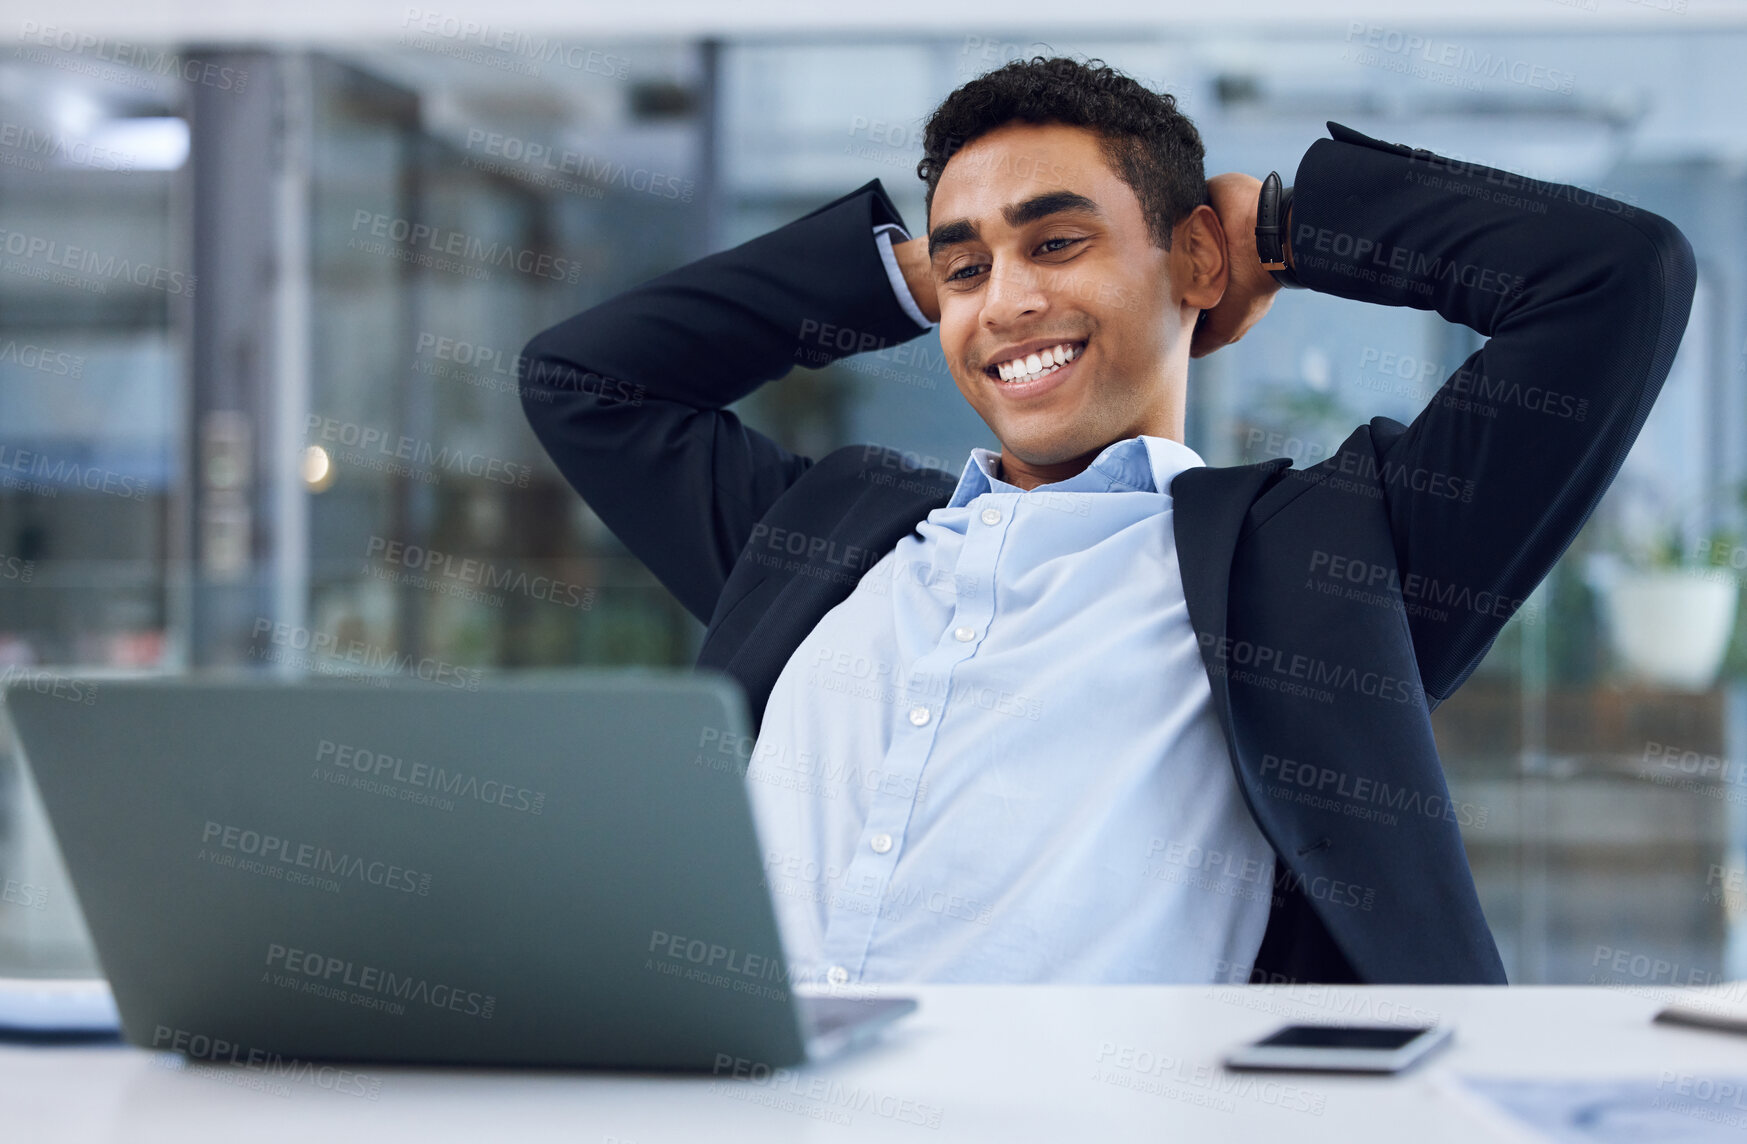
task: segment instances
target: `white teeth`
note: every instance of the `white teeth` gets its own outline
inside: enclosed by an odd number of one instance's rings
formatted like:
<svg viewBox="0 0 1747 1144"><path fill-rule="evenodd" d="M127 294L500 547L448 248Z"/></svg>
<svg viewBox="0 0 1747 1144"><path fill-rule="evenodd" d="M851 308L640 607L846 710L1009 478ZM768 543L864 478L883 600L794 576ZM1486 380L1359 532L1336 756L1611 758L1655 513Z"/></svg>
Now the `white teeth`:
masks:
<svg viewBox="0 0 1747 1144"><path fill-rule="evenodd" d="M997 365L997 372L1001 380L1010 382L1031 380L1046 375L1075 358L1077 354L1076 347L1066 344L1059 344L1051 348L1031 353L1023 358L1017 358Z"/></svg>

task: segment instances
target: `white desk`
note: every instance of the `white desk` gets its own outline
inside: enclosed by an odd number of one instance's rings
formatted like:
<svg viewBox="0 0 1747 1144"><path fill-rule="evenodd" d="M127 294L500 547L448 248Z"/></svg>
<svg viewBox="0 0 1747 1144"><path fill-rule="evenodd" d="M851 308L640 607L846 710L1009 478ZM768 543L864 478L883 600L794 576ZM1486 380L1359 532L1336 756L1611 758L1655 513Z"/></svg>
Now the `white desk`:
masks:
<svg viewBox="0 0 1747 1144"><path fill-rule="evenodd" d="M935 987L915 988L921 1008L893 1027L879 1044L774 1083L653 1075L363 1067L375 1098L293 1083L237 1066L170 1067L181 1059L122 1047L0 1048L0 1137L23 1144L88 1141L241 1141L298 1144L541 1141L594 1144L717 1141L964 1141L1019 1142L1216 1141L1463 1142L1507 1138L1445 1087L1456 1073L1535 1077L1659 1077L1662 1071L1747 1075L1747 1037L1649 1023L1664 998L1649 991L1579 987ZM1405 1076L1389 1078L1224 1072L1216 1062L1224 1049L1288 1021L1413 1019L1416 1009L1456 1026L1455 1044ZM916 1122L938 1113L938 1128Z"/></svg>

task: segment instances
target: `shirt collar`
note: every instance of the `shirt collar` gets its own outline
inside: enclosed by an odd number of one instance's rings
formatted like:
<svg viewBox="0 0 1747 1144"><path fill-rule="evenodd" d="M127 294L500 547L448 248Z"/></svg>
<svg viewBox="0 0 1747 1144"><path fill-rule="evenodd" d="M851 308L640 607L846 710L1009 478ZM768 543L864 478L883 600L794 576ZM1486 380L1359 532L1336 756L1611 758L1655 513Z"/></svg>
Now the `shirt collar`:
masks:
<svg viewBox="0 0 1747 1144"><path fill-rule="evenodd" d="M1142 435L1116 442L1105 447L1086 469L1072 477L1040 486L1037 490L1084 492L1151 492L1167 494L1172 480L1185 469L1206 465L1203 459L1191 448L1172 439ZM997 477L998 454L981 447L972 449L948 507L961 507L983 493L1023 493L1019 488Z"/></svg>

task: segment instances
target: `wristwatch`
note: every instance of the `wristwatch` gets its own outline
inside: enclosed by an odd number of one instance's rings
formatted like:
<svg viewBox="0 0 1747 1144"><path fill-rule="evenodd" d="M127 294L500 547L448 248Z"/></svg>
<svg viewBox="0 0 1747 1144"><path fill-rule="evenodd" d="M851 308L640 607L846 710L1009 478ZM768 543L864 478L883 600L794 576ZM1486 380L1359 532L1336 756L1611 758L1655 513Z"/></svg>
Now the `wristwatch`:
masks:
<svg viewBox="0 0 1747 1144"><path fill-rule="evenodd" d="M1285 259L1285 238L1293 192L1290 187L1282 188L1282 181L1277 172L1271 172L1262 183L1258 199L1255 234L1256 246L1263 267L1285 288L1305 289Z"/></svg>

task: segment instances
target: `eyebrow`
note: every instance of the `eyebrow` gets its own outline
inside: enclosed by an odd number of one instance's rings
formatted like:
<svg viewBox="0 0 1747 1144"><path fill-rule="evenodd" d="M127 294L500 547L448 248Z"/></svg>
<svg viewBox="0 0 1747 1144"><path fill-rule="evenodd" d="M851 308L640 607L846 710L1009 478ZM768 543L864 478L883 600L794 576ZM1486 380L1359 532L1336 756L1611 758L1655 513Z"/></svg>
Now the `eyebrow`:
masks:
<svg viewBox="0 0 1747 1144"><path fill-rule="evenodd" d="M1016 228L1049 216L1062 213L1079 213L1102 219L1103 213L1092 199L1067 189L1042 193L1017 203L1007 204L1001 208L1002 217L1010 227ZM980 235L975 225L966 218L941 224L929 233L929 254L931 259L944 248L978 239Z"/></svg>

